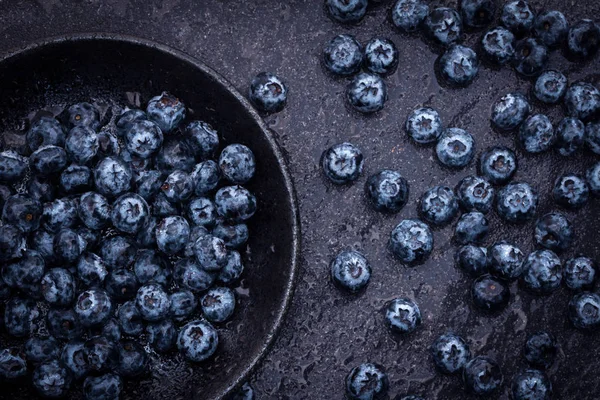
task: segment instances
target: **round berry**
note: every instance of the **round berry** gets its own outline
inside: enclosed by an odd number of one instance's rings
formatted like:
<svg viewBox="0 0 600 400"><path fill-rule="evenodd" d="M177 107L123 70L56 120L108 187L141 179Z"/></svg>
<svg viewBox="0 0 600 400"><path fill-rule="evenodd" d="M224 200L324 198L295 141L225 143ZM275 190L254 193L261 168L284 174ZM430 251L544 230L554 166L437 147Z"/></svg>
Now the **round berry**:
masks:
<svg viewBox="0 0 600 400"><path fill-rule="evenodd" d="M25 356L21 349L13 348L5 348L0 351L0 377L4 380L9 381L18 379L26 376L28 372Z"/></svg>
<svg viewBox="0 0 600 400"><path fill-rule="evenodd" d="M457 266L471 276L476 277L488 273L488 267L487 248L475 246L468 244L460 247L455 254L455 262Z"/></svg>
<svg viewBox="0 0 600 400"><path fill-rule="evenodd" d="M488 213L492 207L495 194L495 190L486 179L478 176L470 175L461 180L455 189L457 200L460 206L467 211L478 211L482 213Z"/></svg>
<svg viewBox="0 0 600 400"><path fill-rule="evenodd" d="M91 289L81 293L77 299L74 308L74 310L81 324L86 327L103 324L111 315L113 310L111 298L104 290L98 289Z"/></svg>
<svg viewBox="0 0 600 400"><path fill-rule="evenodd" d="M488 395L493 393L502 385L503 379L503 375L500 368L496 362L490 358L482 356L478 356L470 360L465 366L463 370L463 380L467 391L479 395Z"/></svg>
<svg viewBox="0 0 600 400"><path fill-rule="evenodd" d="M365 53L364 62L366 67L370 72L385 75L392 73L396 68L398 64L398 51L393 41L389 39L377 37L370 40L365 47Z"/></svg>
<svg viewBox="0 0 600 400"><path fill-rule="evenodd" d="M531 111L531 107L526 97L520 93L508 93L496 101L493 105L491 119L494 126L502 130L511 130L516 128L523 123Z"/></svg>
<svg viewBox="0 0 600 400"><path fill-rule="evenodd" d="M501 21L503 25L516 34L521 35L528 33L532 29L534 22L535 14L528 2L523 0L515 0L517 1L508 2L504 5L501 16Z"/></svg>
<svg viewBox="0 0 600 400"><path fill-rule="evenodd" d="M25 237L23 232L17 227L11 224L6 223L0 227L0 250L0 260L5 261L15 258L21 257L26 247Z"/></svg>
<svg viewBox="0 0 600 400"><path fill-rule="evenodd" d="M473 158L475 151L475 145L474 140L470 133L460 128L446 128L440 137L436 146L436 152L438 160L444 165L451 168L462 168L469 164Z"/></svg>
<svg viewBox="0 0 600 400"><path fill-rule="evenodd" d="M534 237L537 244L545 248L558 252L567 250L572 244L574 238L574 234L572 226L568 219L561 213L553 212L540 217L536 223Z"/></svg>
<svg viewBox="0 0 600 400"><path fill-rule="evenodd" d="M200 304L204 315L207 320L214 323L221 323L230 319L234 311L236 302L234 293L231 289L222 287L211 288L201 299Z"/></svg>
<svg viewBox="0 0 600 400"><path fill-rule="evenodd" d="M389 241L389 246L392 253L403 263L407 265L415 265L425 262L430 255L433 249L434 241L432 233L428 225L419 220L413 219L401 221L394 229L391 233Z"/></svg>
<svg viewBox="0 0 600 400"><path fill-rule="evenodd" d="M177 338L177 329L171 320L165 320L155 323L149 323L146 327L146 331L148 335L148 342L156 352L164 353L172 349L175 345Z"/></svg>
<svg viewBox="0 0 600 400"><path fill-rule="evenodd" d="M175 320L179 321L185 319L193 313L197 306L196 296L190 291L184 290L182 291L173 292L170 296L171 304L170 310L170 314Z"/></svg>
<svg viewBox="0 0 600 400"><path fill-rule="evenodd" d="M484 311L495 312L503 310L508 305L510 298L510 290L507 284L488 275L484 275L474 280L471 291L473 300L475 306Z"/></svg>
<svg viewBox="0 0 600 400"><path fill-rule="evenodd" d="M334 283L340 287L352 293L357 293L366 287L369 282L371 274L371 268L366 258L358 252L354 251L342 251L330 263L331 276Z"/></svg>
<svg viewBox="0 0 600 400"><path fill-rule="evenodd" d="M342 143L331 146L322 156L322 166L325 176L334 183L339 185L349 183L357 180L363 169L363 155L357 147L350 143Z"/></svg>
<svg viewBox="0 0 600 400"><path fill-rule="evenodd" d="M538 202L538 193L529 184L520 182L512 182L498 191L496 209L499 216L506 221L512 223L522 223L530 220L534 218L537 212Z"/></svg>
<svg viewBox="0 0 600 400"><path fill-rule="evenodd" d="M125 138L126 149L134 156L144 159L152 157L160 148L163 142L163 133L157 124L148 120L140 120L132 123L126 131Z"/></svg>
<svg viewBox="0 0 600 400"><path fill-rule="evenodd" d="M388 303L385 310L385 322L389 329L394 333L407 334L413 332L420 326L422 319L421 313L417 304L409 298L397 298Z"/></svg>
<svg viewBox="0 0 600 400"><path fill-rule="evenodd" d="M600 162L595 164L587 170L586 175L588 185L592 195L596 196L596 197L600 196Z"/></svg>
<svg viewBox="0 0 600 400"><path fill-rule="evenodd" d="M586 82L579 82L573 84L568 88L564 98L564 102L567 109L568 115L579 119L585 122L592 120L600 116L600 90L591 84Z"/></svg>
<svg viewBox="0 0 600 400"><path fill-rule="evenodd" d="M588 122L585 127L585 139L586 143L590 150L596 154L600 154L600 122Z"/></svg>
<svg viewBox="0 0 600 400"><path fill-rule="evenodd" d="M471 355L469 347L463 338L454 334L450 333L439 336L433 343L430 348L433 359L436 366L442 373L449 374L460 372L470 359Z"/></svg>
<svg viewBox="0 0 600 400"><path fill-rule="evenodd" d="M461 0L460 5L460 9L463 21L466 26L472 28L481 28L490 24L494 19L496 11L496 2L493 0Z"/></svg>
<svg viewBox="0 0 600 400"><path fill-rule="evenodd" d="M188 289L196 293L205 291L212 286L216 278L212 273L207 271L200 265L195 257L185 258L175 263L173 275L174 279L179 285L182 288Z"/></svg>
<svg viewBox="0 0 600 400"><path fill-rule="evenodd" d="M47 314L46 319L46 324L51 335L58 339L69 340L81 337L83 332L82 325L76 313L71 309L50 309Z"/></svg>
<svg viewBox="0 0 600 400"><path fill-rule="evenodd" d="M515 55L513 61L514 68L519 73L527 77L537 76L543 71L548 62L548 57L549 51L541 42L534 38L526 38L517 42L515 46Z"/></svg>
<svg viewBox="0 0 600 400"><path fill-rule="evenodd" d="M513 377L511 388L512 396L513 400L550 400L552 397L552 385L549 378L544 372L536 370L526 370L521 372Z"/></svg>
<svg viewBox="0 0 600 400"><path fill-rule="evenodd" d="M365 189L368 199L375 210L394 213L400 211L406 203L408 199L409 189L408 182L399 172L391 170L383 170L369 177L366 183Z"/></svg>
<svg viewBox="0 0 600 400"><path fill-rule="evenodd" d="M185 117L186 113L185 105L177 98L167 92L164 92L159 96L154 97L149 100L146 111L148 119L157 124L160 129L164 134L168 134L176 128Z"/></svg>
<svg viewBox="0 0 600 400"><path fill-rule="evenodd" d="M58 120L53 117L45 116L41 116L40 118L33 122L26 135L27 142L31 151L34 152L41 147L48 146L50 145L63 147L65 143L65 132Z"/></svg>
<svg viewBox="0 0 600 400"><path fill-rule="evenodd" d="M597 53L600 48L600 26L591 19L583 19L578 22L569 29L567 39L568 48L571 55L577 58L584 59L590 59Z"/></svg>
<svg viewBox="0 0 600 400"><path fill-rule="evenodd" d="M286 106L288 90L285 83L277 76L268 72L261 72L252 79L249 91L249 98L252 104L260 111L267 113L279 112Z"/></svg>
<svg viewBox="0 0 600 400"><path fill-rule="evenodd" d="M59 342L51 336L49 337L30 337L25 343L25 353L28 360L34 363L40 363L53 360L58 359L60 352Z"/></svg>
<svg viewBox="0 0 600 400"><path fill-rule="evenodd" d="M360 21L366 13L368 4L368 0L326 0L325 3L329 16L340 23L355 23Z"/></svg>
<svg viewBox="0 0 600 400"><path fill-rule="evenodd" d="M87 242L77 233L70 229L61 229L55 236L53 242L55 255L57 259L67 263L74 263L85 250L87 246Z"/></svg>
<svg viewBox="0 0 600 400"><path fill-rule="evenodd" d="M445 46L449 46L453 43L460 41L462 34L462 20L458 12L452 8L439 7L430 11L424 21L424 26L426 34L436 43Z"/></svg>
<svg viewBox="0 0 600 400"><path fill-rule="evenodd" d="M13 182L18 181L24 178L29 162L29 160L12 150L0 152L0 182Z"/></svg>
<svg viewBox="0 0 600 400"><path fill-rule="evenodd" d="M523 282L526 288L537 294L548 294L559 288L562 280L562 265L560 260L556 254L549 250L538 250L530 254L525 260L523 265L525 270L523 277Z"/></svg>
<svg viewBox="0 0 600 400"><path fill-rule="evenodd" d="M504 241L495 244L490 247L487 253L489 270L491 274L501 279L509 281L515 280L522 275L525 270L524 262L525 256L523 252L516 246Z"/></svg>
<svg viewBox="0 0 600 400"><path fill-rule="evenodd" d="M99 376L90 376L85 379L83 385L83 392L86 400L100 400L119 399L122 389L122 385L121 378L117 375L110 373Z"/></svg>
<svg viewBox="0 0 600 400"><path fill-rule="evenodd" d="M16 337L22 337L29 336L37 328L40 315L40 312L38 307L34 301L30 299L24 299L13 297L5 304L4 315L4 326L9 335Z"/></svg>
<svg viewBox="0 0 600 400"><path fill-rule="evenodd" d="M186 219L180 216L170 216L161 220L156 227L155 232L156 236L156 240L159 250L167 254L172 255L176 254L182 251L189 240L190 232L190 228Z"/></svg>
<svg viewBox="0 0 600 400"><path fill-rule="evenodd" d="M596 264L591 258L581 256L569 259L565 264L564 280L567 287L572 290L579 291L592 289L596 278Z"/></svg>
<svg viewBox="0 0 600 400"><path fill-rule="evenodd" d="M106 265L112 269L121 268L126 268L134 262L137 252L137 248L131 240L122 236L114 236L107 239L102 243L100 250L100 255Z"/></svg>
<svg viewBox="0 0 600 400"><path fill-rule="evenodd" d="M117 350L118 354L118 358L116 370L121 377L135 377L141 375L147 371L148 363L148 354L144 348L137 342L132 340L125 340L119 344Z"/></svg>
<svg viewBox="0 0 600 400"><path fill-rule="evenodd" d="M219 167L224 178L225 178L234 184L244 184L250 180L254 176L256 165L254 154L248 147L241 144L233 144L224 148L219 157Z"/></svg>
<svg viewBox="0 0 600 400"><path fill-rule="evenodd" d="M552 11L546 11L537 15L534 22L534 31L537 38L549 47L556 47L564 41L567 35L569 29L569 25L567 20L563 13L554 10Z"/></svg>
<svg viewBox="0 0 600 400"><path fill-rule="evenodd" d="M94 180L96 188L100 193L108 197L115 197L131 189L132 173L129 167L122 160L112 157L106 157L98 163L94 171Z"/></svg>
<svg viewBox="0 0 600 400"><path fill-rule="evenodd" d="M198 261L203 268L210 272L219 271L227 262L227 249L224 242L220 239L209 234L199 236L194 245L194 253Z"/></svg>
<svg viewBox="0 0 600 400"><path fill-rule="evenodd" d="M89 287L102 286L106 277L108 272L102 258L95 254L90 252L80 255L77 265L77 275L84 285Z"/></svg>
<svg viewBox="0 0 600 400"><path fill-rule="evenodd" d="M164 140L163 144L155 158L155 164L159 171L168 174L176 170L181 170L185 172L191 172L196 162L193 149L188 143L188 142L179 137L171 137Z"/></svg>
<svg viewBox="0 0 600 400"><path fill-rule="evenodd" d="M141 229L147 222L149 218L149 207L145 200L137 194L133 193L126 193L116 199L113 205L111 213L111 220L114 227L120 231L125 233L134 234L141 230Z"/></svg>
<svg viewBox="0 0 600 400"><path fill-rule="evenodd" d="M566 92L567 86L567 79L565 75L558 71L554 70L547 70L538 77L533 88L533 92L536 98L541 101L548 104L555 104L559 102Z"/></svg>
<svg viewBox="0 0 600 400"><path fill-rule="evenodd" d="M142 318L141 314L136 305L135 301L127 301L119 308L116 314L120 328L124 334L128 335L137 336L143 332L144 328L144 322Z"/></svg>
<svg viewBox="0 0 600 400"><path fill-rule="evenodd" d="M589 187L585 179L580 174L566 174L557 178L552 191L553 197L556 203L567 208L576 209L583 207L587 202L589 198Z"/></svg>
<svg viewBox="0 0 600 400"><path fill-rule="evenodd" d="M191 176L194 189L194 193L198 196L202 196L210 192L216 188L219 182L221 175L221 173L217 163L212 160L207 160L196 165L193 170Z"/></svg>
<svg viewBox="0 0 600 400"><path fill-rule="evenodd" d="M72 380L71 372L66 368L57 360L53 360L41 364L37 366L33 373L32 380L33 385L38 392L42 397L53 398L58 398L63 397L68 393Z"/></svg>
<svg viewBox="0 0 600 400"><path fill-rule="evenodd" d="M97 134L93 129L83 126L75 126L69 133L66 139L65 145L65 149L70 159L79 164L87 164L96 156L99 146Z"/></svg>
<svg viewBox="0 0 600 400"><path fill-rule="evenodd" d="M238 281L244 269L239 252L232 250L227 253L227 264L223 267L219 273L218 278L219 281L226 285L230 285Z"/></svg>
<svg viewBox="0 0 600 400"><path fill-rule="evenodd" d="M479 166L481 174L490 181L489 182L495 185L501 185L507 183L514 175L518 166L516 155L511 149L503 146L495 146L487 149L481 156Z"/></svg>
<svg viewBox="0 0 600 400"><path fill-rule="evenodd" d="M529 336L525 344L523 354L528 363L539 368L548 368L553 364L558 352L558 346L554 337L547 332L541 331Z"/></svg>
<svg viewBox="0 0 600 400"><path fill-rule="evenodd" d="M406 33L415 32L421 25L429 12L429 6L421 0L398 0L392 8L391 11L391 16L393 24L402 31Z"/></svg>
<svg viewBox="0 0 600 400"><path fill-rule="evenodd" d="M48 176L60 172L65 168L68 159L66 151L61 147L51 145L47 145L39 148L29 156L29 165L33 171L43 176Z"/></svg>
<svg viewBox="0 0 600 400"><path fill-rule="evenodd" d="M50 232L55 233L64 228L72 228L79 222L77 208L79 208L75 199L61 198L44 204L43 209L43 213L41 221L44 227Z"/></svg>
<svg viewBox="0 0 600 400"><path fill-rule="evenodd" d="M52 305L61 306L68 306L74 300L75 292L75 282L73 276L68 270L61 268L54 268L47 272L43 277L41 281L41 292L45 300Z"/></svg>
<svg viewBox="0 0 600 400"><path fill-rule="evenodd" d="M521 127L519 133L519 140L525 151L532 153L539 153L547 151L553 146L557 139L551 122L548 117L542 114L535 114L537 115L530 116Z"/></svg>
<svg viewBox="0 0 600 400"><path fill-rule="evenodd" d="M217 332L214 327L207 322L196 320L189 323L182 327L177 338L177 346L179 350L187 360L194 362L201 362L207 359L213 355L217 348L219 340Z"/></svg>
<svg viewBox="0 0 600 400"><path fill-rule="evenodd" d="M513 33L502 27L497 27L488 31L483 37L481 43L483 52L487 59L497 64L502 65L506 64L513 59L515 52L515 37Z"/></svg>
<svg viewBox="0 0 600 400"><path fill-rule="evenodd" d="M476 211L463 214L459 219L455 229L455 233L454 237L459 244L474 243L482 241L488 233L489 225L485 215Z"/></svg>
<svg viewBox="0 0 600 400"><path fill-rule="evenodd" d="M479 60L476 52L470 48L462 45L452 45L438 60L441 75L446 84L453 86L465 86L471 83L477 75L479 70Z"/></svg>
<svg viewBox="0 0 600 400"><path fill-rule="evenodd" d="M203 121L192 121L185 127L185 134L187 138L187 142L194 152L196 156L202 160L206 160L214 156L219 146L219 137L217 131L209 124Z"/></svg>
<svg viewBox="0 0 600 400"><path fill-rule="evenodd" d="M16 194L9 197L5 202L2 212L2 223L14 225L26 233L34 231L38 229L43 210L40 202L25 194Z"/></svg>
<svg viewBox="0 0 600 400"><path fill-rule="evenodd" d="M136 305L143 319L153 322L162 320L168 316L169 314L171 303L170 298L161 285L155 284L147 284L139 288L136 298Z"/></svg>
<svg viewBox="0 0 600 400"><path fill-rule="evenodd" d="M257 203L255 196L246 189L240 186L227 186L218 190L214 199L218 214L228 220L235 222L241 222L246 220L253 216L256 211Z"/></svg>
<svg viewBox="0 0 600 400"><path fill-rule="evenodd" d="M347 76L358 72L363 61L363 50L359 42L351 35L343 34L335 37L327 44L324 50L324 64L327 69L334 74L342 76Z"/></svg>
<svg viewBox="0 0 600 400"><path fill-rule="evenodd" d="M405 123L405 129L409 136L416 142L422 144L428 144L436 142L442 133L443 129L441 120L438 112L432 108L428 107L422 107L415 110L409 114Z"/></svg>
<svg viewBox="0 0 600 400"><path fill-rule="evenodd" d="M137 280L140 284L155 283L166 286L170 283L171 273L171 266L169 261L161 254L153 250L144 249L138 251L136 259L133 265L133 269Z"/></svg>
<svg viewBox="0 0 600 400"><path fill-rule="evenodd" d="M458 203L453 191L449 188L445 186L434 186L425 192L420 199L418 209L420 216L427 222L435 226L444 226L454 219L458 213Z"/></svg>
<svg viewBox="0 0 600 400"><path fill-rule="evenodd" d="M585 125L578 119L571 117L564 117L556 128L557 143L556 144L560 155L564 156L568 156L572 155L583 146L585 137Z"/></svg>
<svg viewBox="0 0 600 400"><path fill-rule="evenodd" d="M119 301L127 300L133 298L137 292L138 288L138 282L134 273L124 268L122 268L111 271L105 281L105 289L113 298Z"/></svg>
<svg viewBox="0 0 600 400"><path fill-rule="evenodd" d="M569 317L571 322L577 329L584 330L595 330L600 328L600 295L593 292L583 292L574 296L569 303Z"/></svg>
<svg viewBox="0 0 600 400"><path fill-rule="evenodd" d="M382 366L370 363L363 363L353 368L345 378L346 393L349 399L354 400L363 400L383 398L387 393L389 385L389 380L385 371Z"/></svg>
<svg viewBox="0 0 600 400"><path fill-rule="evenodd" d="M387 86L381 77L375 74L367 73L359 73L346 88L346 97L349 105L357 111L367 114L379 111L383 108L387 98Z"/></svg>

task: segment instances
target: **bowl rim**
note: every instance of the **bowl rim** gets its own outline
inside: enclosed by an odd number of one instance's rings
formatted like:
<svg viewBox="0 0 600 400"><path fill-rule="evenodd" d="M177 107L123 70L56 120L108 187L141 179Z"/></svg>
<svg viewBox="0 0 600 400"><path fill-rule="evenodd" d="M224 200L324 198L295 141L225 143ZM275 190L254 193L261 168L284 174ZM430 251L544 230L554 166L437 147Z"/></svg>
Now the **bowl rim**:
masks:
<svg viewBox="0 0 600 400"><path fill-rule="evenodd" d="M300 258L301 238L301 223L299 215L298 199L288 166L282 151L273 134L259 114L245 97L225 78L213 69L194 57L182 51L156 41L124 34L95 32L59 35L48 37L31 42L24 46L11 49L0 55L0 65L20 57L31 55L47 46L58 45L65 43L93 41L116 42L147 47L176 58L188 64L208 76L231 93L248 113L261 130L267 141L281 168L287 194L286 201L291 212L292 226L291 260L290 273L284 292L283 302L277 306L275 318L273 327L269 331L257 355L252 358L249 364L236 379L213 399L222 399L246 382L272 347L280 331L291 302L296 284ZM194 392L194 396L198 393Z"/></svg>

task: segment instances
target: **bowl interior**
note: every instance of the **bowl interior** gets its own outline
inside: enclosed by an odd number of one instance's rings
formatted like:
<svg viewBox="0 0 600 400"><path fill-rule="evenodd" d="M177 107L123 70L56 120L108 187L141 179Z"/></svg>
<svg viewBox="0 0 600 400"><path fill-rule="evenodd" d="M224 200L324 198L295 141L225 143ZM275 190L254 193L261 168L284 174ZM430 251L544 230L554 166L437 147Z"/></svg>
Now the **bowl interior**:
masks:
<svg viewBox="0 0 600 400"><path fill-rule="evenodd" d="M147 399L154 398L218 398L242 381L267 348L277 330L291 294L295 274L298 239L296 203L290 181L277 146L260 119L243 98L225 81L208 68L184 55L155 44L128 38L104 36L85 36L58 39L35 45L0 60L0 91L4 100L0 106L0 133L25 127L24 117L41 108L56 110L71 103L92 100L99 104L143 105L152 96L166 90L178 96L189 108L188 118L205 120L219 131L223 146L234 142L246 144L254 151L257 161L256 177L246 186L256 195L259 205L258 211L249 224L251 234L247 249L242 252L245 268L241 287L237 289L238 307L232 320L219 328L220 344L215 357L204 364L192 365L182 360L178 354L164 358L152 355L150 376L138 381L125 381L123 398ZM23 399L35 397L30 384L17 387L3 387L2 398ZM3 333L0 337L0 346L10 345L10 340ZM76 386L71 392L76 399L82 395Z"/></svg>

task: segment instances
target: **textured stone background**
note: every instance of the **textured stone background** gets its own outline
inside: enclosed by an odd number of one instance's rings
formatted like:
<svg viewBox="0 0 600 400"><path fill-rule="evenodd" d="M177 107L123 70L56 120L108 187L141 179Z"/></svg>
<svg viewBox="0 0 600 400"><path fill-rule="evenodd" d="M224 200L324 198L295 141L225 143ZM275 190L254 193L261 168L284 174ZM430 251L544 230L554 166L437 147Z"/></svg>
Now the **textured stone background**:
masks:
<svg viewBox="0 0 600 400"><path fill-rule="evenodd" d="M245 94L250 77L263 70L274 71L287 81L291 92L287 109L266 119L286 151L299 196L303 231L303 255L297 290L289 314L277 342L251 380L260 399L312 399L343 398L343 378L354 365L368 360L386 365L391 380L390 397L412 391L430 399L466 399L460 378L437 375L428 356L427 348L437 335L451 329L467 337L474 353L496 357L505 374L505 383L497 398L507 399L510 378L524 364L519 353L527 335L544 328L558 336L562 349L558 361L550 371L557 399L595 399L600 397L600 336L579 334L567 325L566 308L570 295L564 287L549 297L534 297L513 284L511 306L493 318L473 310L469 296L470 281L453 266L452 226L435 232L435 255L424 265L409 270L396 263L385 250L389 232L400 219L416 216L416 198L435 183L453 187L464 175L475 173L476 164L458 172L445 170L436 162L431 148L416 147L407 140L401 126L409 110L424 104L438 108L446 125L468 129L476 138L478 153L496 142L515 147L513 135L495 133L489 126L489 107L496 98L511 90L529 91L530 84L508 69L482 68L478 78L467 90L449 90L438 86L432 65L438 54L420 39L395 33L387 19L391 2L385 1L371 6L362 24L349 28L334 23L325 16L321 0L303 1L82 0L78 1L54 0L22 1L0 0L0 52L18 48L41 38L77 32L114 32L151 39L181 50L209 64ZM400 67L388 80L389 99L384 110L371 118L355 115L344 108L343 93L347 80L330 77L322 70L320 59L323 43L338 33L353 33L364 43L375 34L391 37L400 50ZM520 165L515 179L533 182L542 196L540 212L556 209L549 198L550 185L560 172L581 172L595 161L591 154L581 154L567 161L554 154L531 156L518 152ZM410 203L397 215L389 216L373 213L364 201L363 186L367 175L383 168L397 168L411 183ZM317 163L324 148L339 141L353 141L366 155L365 175L352 187L332 187L322 177ZM340 249L353 248L365 253L373 265L373 278L365 294L351 298L334 289L328 278L328 262ZM395 338L383 328L381 310L386 301L400 295L412 297L420 304L425 319L421 329L409 337ZM597 199L579 213L567 213L576 226L578 242L563 258L582 252L600 259L600 247L597 243L600 203ZM600 4L596 1L531 1L537 10L558 8L573 22L584 17L600 17ZM559 52L553 52L549 66L563 70L571 81L586 79L600 85L600 63L597 58L584 65L567 62ZM489 244L500 238L512 239L527 252L531 251L533 223L519 227L505 227L492 214ZM562 117L562 108L535 104L536 111L547 113L556 124ZM466 43L475 44L482 32L468 33ZM430 3L456 6L456 0Z"/></svg>

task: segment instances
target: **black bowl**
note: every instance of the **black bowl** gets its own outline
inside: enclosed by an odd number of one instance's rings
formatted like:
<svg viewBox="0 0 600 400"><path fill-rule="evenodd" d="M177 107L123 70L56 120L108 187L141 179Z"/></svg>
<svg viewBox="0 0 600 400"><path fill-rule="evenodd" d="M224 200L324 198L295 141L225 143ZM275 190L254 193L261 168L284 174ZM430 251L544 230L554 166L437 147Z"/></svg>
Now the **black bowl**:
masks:
<svg viewBox="0 0 600 400"><path fill-rule="evenodd" d="M251 235L249 246L251 256L243 255L245 263L244 284L250 293L241 293L241 302L232 321L219 328L220 344L216 356L203 364L193 365L184 361L177 355L153 359L150 376L137 381L125 381L123 399L215 399L224 397L245 380L269 348L281 324L292 294L298 261L300 233L296 196L282 154L268 128L246 100L224 79L211 69L189 56L149 41L114 35L90 34L49 39L13 53L0 59L0 90L3 100L0 106L0 132L19 129L25 116L39 109L93 99L131 105L139 101L143 102L165 90L177 95L189 108L189 117L208 121L219 131L224 145L235 142L246 144L254 151L257 159L257 175L247 186L258 198L258 211L249 224ZM28 381L20 386L2 386L1 398L28 399L36 396ZM3 334L0 338L0 346L10 345L11 340ZM74 398L82 397L79 384L71 392Z"/></svg>

